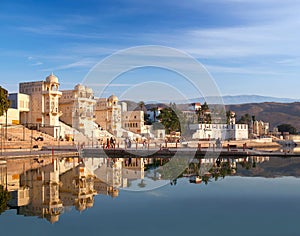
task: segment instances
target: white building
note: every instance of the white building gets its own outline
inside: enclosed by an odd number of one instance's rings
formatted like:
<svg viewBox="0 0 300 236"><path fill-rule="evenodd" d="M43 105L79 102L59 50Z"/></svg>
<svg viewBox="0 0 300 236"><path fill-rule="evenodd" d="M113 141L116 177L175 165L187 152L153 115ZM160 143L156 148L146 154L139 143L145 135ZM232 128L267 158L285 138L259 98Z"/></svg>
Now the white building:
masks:
<svg viewBox="0 0 300 236"><path fill-rule="evenodd" d="M9 94L8 98L10 101L10 107L14 109L17 109L19 114L19 122L17 123L24 124L28 123L30 122L29 118L30 106L30 95L19 93L11 93L13 94Z"/></svg>
<svg viewBox="0 0 300 236"><path fill-rule="evenodd" d="M94 107L96 103L93 93L92 89L82 85L78 84L74 88L73 90L62 90L62 95L59 102L59 105L62 112L62 116L60 118L63 122L72 127L78 130L91 138L93 132L95 128L94 117Z"/></svg>
<svg viewBox="0 0 300 236"><path fill-rule="evenodd" d="M190 129L193 133L192 138L195 139L218 139L218 138L222 140L239 140L248 139L248 125L246 124L229 124L231 125L225 124L190 124Z"/></svg>

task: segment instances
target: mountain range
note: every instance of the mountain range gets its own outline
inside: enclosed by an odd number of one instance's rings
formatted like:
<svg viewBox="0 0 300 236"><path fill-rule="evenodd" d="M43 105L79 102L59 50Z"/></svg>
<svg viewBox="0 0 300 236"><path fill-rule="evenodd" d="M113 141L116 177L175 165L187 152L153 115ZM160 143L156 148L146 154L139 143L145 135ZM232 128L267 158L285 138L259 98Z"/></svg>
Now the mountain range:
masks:
<svg viewBox="0 0 300 236"><path fill-rule="evenodd" d="M233 96L229 95L225 95L227 96L222 96L222 98L224 102L225 105L234 104L238 104L255 103L272 102L283 103L287 103L300 102L300 99L282 98L265 96L255 95L235 95ZM195 98L190 100L192 101L190 102L197 102L204 103L206 99L202 98ZM210 100L215 100L214 97L210 97L209 96Z"/></svg>
<svg viewBox="0 0 300 236"><path fill-rule="evenodd" d="M290 124L295 127L299 132L300 128L300 102L288 103L263 102L265 103L256 103L240 104L226 105L226 110L230 110L235 112L237 120L243 115L247 113L251 116L255 116L256 120L261 120L265 122L269 122L271 128L272 128L284 123Z"/></svg>
<svg viewBox="0 0 300 236"><path fill-rule="evenodd" d="M300 131L300 99L279 98L273 97L262 96L254 95L240 95L238 96L224 96L223 99L226 106L226 110L230 110L235 112L237 121L243 114L244 116L247 112L251 116L255 116L256 120L260 120L270 123L270 130L277 126L284 123L290 124ZM126 101L128 104L129 111L138 108L138 103ZM149 109L154 106L166 106L161 104L152 104L147 103L146 108ZM203 99L198 99L191 99L190 102L199 102L204 103ZM176 102L176 104L180 104L180 102Z"/></svg>

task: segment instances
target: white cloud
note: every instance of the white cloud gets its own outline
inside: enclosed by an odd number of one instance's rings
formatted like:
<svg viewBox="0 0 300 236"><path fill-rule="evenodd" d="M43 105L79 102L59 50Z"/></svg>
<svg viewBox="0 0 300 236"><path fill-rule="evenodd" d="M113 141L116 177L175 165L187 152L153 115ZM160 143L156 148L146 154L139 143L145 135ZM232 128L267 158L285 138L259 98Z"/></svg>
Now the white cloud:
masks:
<svg viewBox="0 0 300 236"><path fill-rule="evenodd" d="M214 73L222 73L239 74L258 75L279 75L279 74L283 75L286 73L281 72L281 73L270 69L266 70L266 68L262 67L241 66L240 67L226 66L220 66L210 65L206 65L206 69L207 68L209 72Z"/></svg>
<svg viewBox="0 0 300 236"><path fill-rule="evenodd" d="M103 34L95 33L76 33L68 31L65 26L51 25L45 25L41 26L26 26L18 27L19 30L31 33L42 35L46 35L64 37L69 37L80 38L85 39L83 38L89 39L87 38L94 39L103 39L104 37L104 35Z"/></svg>
<svg viewBox="0 0 300 236"><path fill-rule="evenodd" d="M183 48L194 55L205 57L221 58L236 57L262 56L277 55L285 55L290 56L295 55L299 55L300 51L299 45L300 34L297 30L300 26L299 22L295 21L290 22L275 22L272 24L255 26L233 27L210 29L202 29L186 31L178 40L183 43L178 47Z"/></svg>
<svg viewBox="0 0 300 236"><path fill-rule="evenodd" d="M67 64L58 66L56 67L49 68L43 69L40 70L42 71L55 71L68 69L75 68L83 67L86 68L91 68L97 61L90 59L82 59L82 60Z"/></svg>
<svg viewBox="0 0 300 236"><path fill-rule="evenodd" d="M41 62L36 62L30 65L34 66L38 66L44 64Z"/></svg>

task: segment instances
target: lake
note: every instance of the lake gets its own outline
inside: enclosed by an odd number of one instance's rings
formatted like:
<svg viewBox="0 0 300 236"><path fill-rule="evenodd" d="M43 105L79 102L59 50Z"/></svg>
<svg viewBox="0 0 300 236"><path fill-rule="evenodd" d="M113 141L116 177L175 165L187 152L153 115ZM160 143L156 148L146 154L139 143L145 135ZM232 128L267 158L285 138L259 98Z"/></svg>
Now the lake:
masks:
<svg viewBox="0 0 300 236"><path fill-rule="evenodd" d="M300 158L249 157L245 158L213 158L181 160L173 163L170 159L130 158L92 158L80 159L76 158L50 159L26 159L10 160L0 165L0 180L11 196L6 207L0 216L2 234L16 235L20 234L31 235L182 235L186 234L205 235L273 235L299 235L298 217L300 213Z"/></svg>

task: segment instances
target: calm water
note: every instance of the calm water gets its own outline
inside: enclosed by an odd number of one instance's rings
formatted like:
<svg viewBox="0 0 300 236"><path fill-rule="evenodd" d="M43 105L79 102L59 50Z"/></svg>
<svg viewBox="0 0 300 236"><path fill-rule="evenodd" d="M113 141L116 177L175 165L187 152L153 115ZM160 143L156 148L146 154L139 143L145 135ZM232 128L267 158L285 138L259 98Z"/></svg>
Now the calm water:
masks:
<svg viewBox="0 0 300 236"><path fill-rule="evenodd" d="M224 159L219 163L215 159L207 160L193 160L178 178L170 180L165 177L170 173L165 173L162 167L167 164L158 160L140 159L134 160L117 159L113 160L101 159L89 159L81 161L69 158L62 160L35 160L21 160L8 162L1 165L1 176L2 185L6 186L12 195L7 210L0 215L1 233L12 235L24 234L29 235L164 235L182 235L186 234L205 235L281 235L299 235L300 193L300 180L298 176L300 172L300 161L296 159L264 158ZM198 175L199 184L189 182L194 175Z"/></svg>

